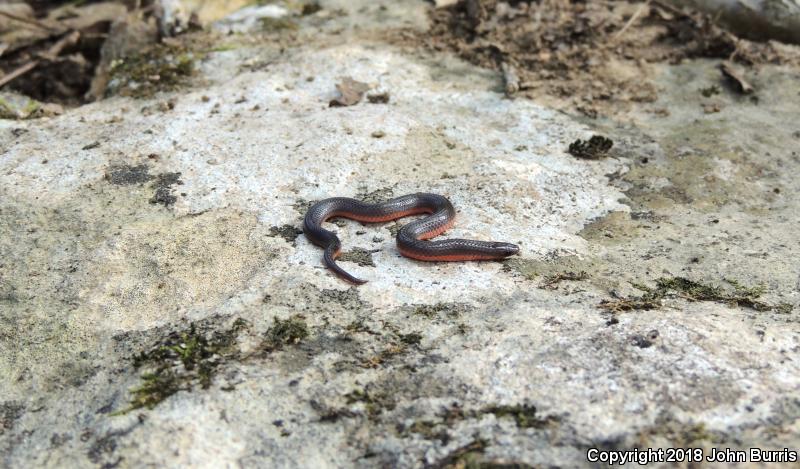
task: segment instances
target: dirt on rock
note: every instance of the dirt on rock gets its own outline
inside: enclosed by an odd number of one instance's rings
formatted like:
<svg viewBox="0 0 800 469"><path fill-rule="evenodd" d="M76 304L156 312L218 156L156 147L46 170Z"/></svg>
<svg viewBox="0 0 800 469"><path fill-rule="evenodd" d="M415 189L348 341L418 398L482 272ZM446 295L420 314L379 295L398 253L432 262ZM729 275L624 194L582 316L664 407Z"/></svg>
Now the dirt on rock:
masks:
<svg viewBox="0 0 800 469"><path fill-rule="evenodd" d="M796 51L774 42L758 43L739 38L715 25L710 16L694 11L678 9L664 2L607 0L588 2L574 2L562 0L519 1L463 0L450 6L431 10L432 27L426 43L435 50L448 50L475 64L500 71L504 76L506 94L530 97L554 106L581 113L587 116L611 115L630 108L631 103L649 103L657 100L658 90L649 78L648 64L664 62L674 64L690 58L714 58L733 61L749 66L764 64L798 63L800 59Z"/></svg>

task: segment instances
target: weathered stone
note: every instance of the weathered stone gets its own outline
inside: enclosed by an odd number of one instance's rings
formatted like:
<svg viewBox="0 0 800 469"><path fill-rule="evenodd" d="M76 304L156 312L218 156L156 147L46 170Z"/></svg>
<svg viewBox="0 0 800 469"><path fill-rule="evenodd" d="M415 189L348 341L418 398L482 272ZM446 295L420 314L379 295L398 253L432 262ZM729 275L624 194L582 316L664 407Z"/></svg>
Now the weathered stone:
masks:
<svg viewBox="0 0 800 469"><path fill-rule="evenodd" d="M800 406L797 244L798 182L796 69L764 66L757 76L758 102L719 92L720 112L706 115L698 105L702 91L719 82L719 72L710 60L652 67L661 97L629 114L627 123L598 120L588 125L527 100L504 98L501 77L444 55L419 56L374 40L374 30L409 25L424 29L424 2L393 2L384 9L341 1L307 17L289 46L267 41L207 52L191 84L142 99L116 97L35 121L0 121L0 457L0 465L11 467L155 466L366 467L438 467L479 462L570 467L586 465L586 448L683 447L798 448ZM309 203L334 195L377 199L426 190L448 196L459 211L455 227L445 235L518 242L522 255L504 263L422 263L399 256L391 231L396 224L363 225L349 220L335 228L354 261L341 264L370 283L352 288L322 267L322 251L297 232ZM328 107L342 76L377 86L391 95L389 103ZM566 152L570 143L597 133L613 139L613 151L600 160L575 159ZM175 106L158 111L166 99Z"/></svg>

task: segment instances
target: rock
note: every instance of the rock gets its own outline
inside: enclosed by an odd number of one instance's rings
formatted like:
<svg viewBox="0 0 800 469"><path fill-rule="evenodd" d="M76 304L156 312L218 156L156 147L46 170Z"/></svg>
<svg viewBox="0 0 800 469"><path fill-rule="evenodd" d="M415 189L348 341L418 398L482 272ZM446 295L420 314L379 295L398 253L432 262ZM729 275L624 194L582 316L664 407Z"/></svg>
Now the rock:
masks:
<svg viewBox="0 0 800 469"><path fill-rule="evenodd" d="M587 448L797 448L798 339L796 214L800 212L796 126L796 67L765 65L752 78L758 102L721 88L713 97L723 112L705 115L702 91L722 80L714 60L648 64L659 102L637 104L623 121L579 119L518 95L513 101L504 97L501 74L472 66L452 56L376 40L388 28L426 28L424 2L392 2L383 9L367 1L324 4L338 16L302 18L296 37L247 42L247 47L207 50L189 81L141 98L115 96L43 120L0 121L0 379L0 462L4 467L163 466L349 467L586 466ZM300 233L303 215L314 202L333 195L378 200L418 191L446 194L459 210L454 227L442 236L519 242L521 255L502 263L425 263L400 256L393 235L404 222L328 224L343 240L347 270L370 282L355 289L323 267L322 252ZM344 76L391 91L390 105L327 106ZM598 134L614 140L609 158L582 160L567 154L569 143Z"/></svg>
<svg viewBox="0 0 800 469"><path fill-rule="evenodd" d="M16 120L34 117L38 111L42 108L42 103L23 95L12 92L4 91L0 93L0 118L5 119L12 119Z"/></svg>
<svg viewBox="0 0 800 469"><path fill-rule="evenodd" d="M213 25L214 29L226 33L245 33L260 30L264 27L265 21L274 20L278 20L289 15L289 10L281 5L275 4L266 4L246 7L236 11L217 21Z"/></svg>

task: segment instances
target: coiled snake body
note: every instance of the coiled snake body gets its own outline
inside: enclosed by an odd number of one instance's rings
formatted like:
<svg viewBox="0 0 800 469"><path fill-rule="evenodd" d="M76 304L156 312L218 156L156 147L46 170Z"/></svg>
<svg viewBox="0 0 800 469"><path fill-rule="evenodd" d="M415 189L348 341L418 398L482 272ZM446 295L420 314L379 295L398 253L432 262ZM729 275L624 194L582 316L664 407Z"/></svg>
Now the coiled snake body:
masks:
<svg viewBox="0 0 800 469"><path fill-rule="evenodd" d="M412 222L402 227L397 236L397 245L401 254L407 257L425 261L452 261L497 260L519 253L519 246L510 243L481 241L464 239L449 239L434 241L425 241L442 233L452 227L456 215L455 210L449 200L440 195L428 193L414 193L374 204L367 203L351 198L337 197L325 199L314 204L304 217L304 233L311 242L324 249L324 261L327 267L344 279L355 284L362 284L367 282L351 275L337 265L335 261L341 251L341 244L336 234L323 228L322 223L331 218L342 217L362 222L373 223L384 222L427 212L429 216Z"/></svg>

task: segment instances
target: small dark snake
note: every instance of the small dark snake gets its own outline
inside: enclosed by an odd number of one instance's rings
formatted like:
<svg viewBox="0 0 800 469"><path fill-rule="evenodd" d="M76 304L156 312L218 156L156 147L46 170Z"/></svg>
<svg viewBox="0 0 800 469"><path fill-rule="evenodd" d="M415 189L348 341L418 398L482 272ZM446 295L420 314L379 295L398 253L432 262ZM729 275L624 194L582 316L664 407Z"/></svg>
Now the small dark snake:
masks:
<svg viewBox="0 0 800 469"><path fill-rule="evenodd" d="M395 198L381 203L371 204L350 198L338 197L325 199L314 204L305 215L303 231L309 240L316 245L324 248L324 261L327 267L344 279L355 284L362 284L367 282L351 275L337 265L335 261L341 250L341 243L336 234L323 228L322 223L332 218L342 217L362 222L373 223L385 222L413 215L426 213L430 216L412 222L402 227L397 236L397 245L401 254L407 257L425 261L452 261L499 260L518 253L520 248L514 244L502 242L490 242L462 239L450 239L435 241L424 241L437 236L452 227L456 213L450 201L441 195L426 193L416 193Z"/></svg>

